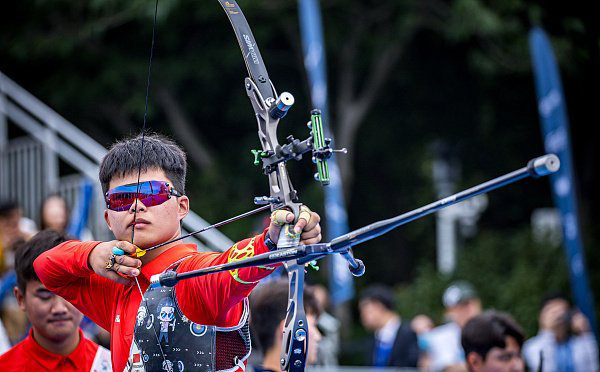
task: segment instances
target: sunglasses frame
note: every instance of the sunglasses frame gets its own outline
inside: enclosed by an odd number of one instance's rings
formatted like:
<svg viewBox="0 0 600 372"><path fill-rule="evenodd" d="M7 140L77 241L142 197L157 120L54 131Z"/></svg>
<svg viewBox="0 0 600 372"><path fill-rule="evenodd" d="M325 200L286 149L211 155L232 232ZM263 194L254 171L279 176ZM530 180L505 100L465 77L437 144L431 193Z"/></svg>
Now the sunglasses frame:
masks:
<svg viewBox="0 0 600 372"><path fill-rule="evenodd" d="M110 190L105 193L105 200L107 209L118 212L126 211L130 209L135 202L135 200L140 200L139 195L137 191L138 197L134 199L134 201L126 207L120 207L117 209L110 208L109 195L112 191L120 187L129 186L135 186L142 185L145 183L149 183L156 182L167 188L168 191L166 199L160 203L157 204L147 205L148 207L160 205L162 204L171 198L171 196L180 197L184 195L169 185L169 182L165 181L156 181L152 180L150 181L146 181L118 186ZM155 194L144 194L155 196L160 195L160 193ZM136 192L130 192L135 194Z"/></svg>

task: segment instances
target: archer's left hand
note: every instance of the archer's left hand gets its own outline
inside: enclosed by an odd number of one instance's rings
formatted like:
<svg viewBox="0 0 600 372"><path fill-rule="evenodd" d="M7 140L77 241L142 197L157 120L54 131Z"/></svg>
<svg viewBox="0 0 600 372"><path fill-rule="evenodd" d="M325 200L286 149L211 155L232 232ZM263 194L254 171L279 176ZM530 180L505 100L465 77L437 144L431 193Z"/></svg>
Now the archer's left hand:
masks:
<svg viewBox="0 0 600 372"><path fill-rule="evenodd" d="M308 245L317 243L321 241L321 236L320 217L317 213L313 212L307 207L303 205L301 206L298 220L294 227L294 233L301 233L300 244ZM285 209L281 209L273 212L271 216L271 221L268 231L272 241L276 244L283 224L288 223L293 223L295 217L293 213Z"/></svg>

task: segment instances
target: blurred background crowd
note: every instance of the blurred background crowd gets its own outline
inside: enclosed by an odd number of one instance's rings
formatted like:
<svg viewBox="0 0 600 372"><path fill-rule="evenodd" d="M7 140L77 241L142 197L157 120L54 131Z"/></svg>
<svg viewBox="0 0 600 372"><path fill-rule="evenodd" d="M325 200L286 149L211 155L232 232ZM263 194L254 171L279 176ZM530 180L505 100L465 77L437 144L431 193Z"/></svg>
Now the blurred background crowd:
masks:
<svg viewBox="0 0 600 372"><path fill-rule="evenodd" d="M451 283L444 291L439 302L443 317L440 322L435 321L432 314L421 313L405 318L398 310L396 294L391 287L379 284L369 285L361 291L357 301L357 310L361 325L368 336L351 343L341 341L351 335L342 328L342 321L333 315L327 288L317 283L306 288L305 305L310 325L310 344L308 361L311 366L327 368L338 366L343 359L345 345L360 346L352 361L364 366L417 368L423 371L467 371L467 357L461 339L462 330L475 319L480 318L485 308L475 288L469 282L459 280ZM523 329L507 312L510 322L519 333L519 354L524 366L533 371L599 371L598 347L588 319L574 307L568 297L558 291L550 291L538 298L539 304L537 333L526 339ZM0 253L2 258L0 324L0 355L28 334L30 325L24 313L17 304L13 292L16 282L13 262L14 252L38 231L38 227L68 233L70 211L65 199L56 193L45 198L40 207L40 219L38 223L24 216L18 203L4 200L0 204ZM256 350L251 360L254 365L278 365L281 346L280 336L286 315L288 286L283 270L279 269L269 279L262 282L251 297L252 314L251 323ZM109 334L85 317L81 326L88 337L109 349ZM475 339L486 337L478 326L474 328L477 333ZM90 232L86 230L85 235L88 240L94 240Z"/></svg>
<svg viewBox="0 0 600 372"><path fill-rule="evenodd" d="M290 134L302 139L307 136L305 124L318 96L329 104L325 119L338 147L348 147L349 155L337 156L332 178L339 188L337 205L313 182L311 162L290 165L290 173L303 202L321 214L326 238L420 206L522 166L531 158L558 148L568 176L523 182L474 199L408 225L354 250L367 266L365 277L352 281L328 258L317 272L309 268L310 300L319 335L312 365L395 366L437 371L465 371L467 359L461 332L482 324L502 324L513 333L525 364L533 371L598 371L598 353L595 339L600 281L600 228L593 213L600 208L597 139L589 134L589 123L594 121L600 72L600 27L588 4L535 1L434 0L356 1L323 0L319 2L324 39L318 48L304 48L302 1L239 1L253 30L276 89L293 92L297 102L280 126L280 139ZM148 50L152 29L153 0L81 2L56 1L4 3L3 12L11 15L0 24L0 353L24 337L29 324L14 299L13 255L21 244L43 228L64 231L81 240L111 240L103 220L104 201L97 185L97 164L113 140L137 133L143 120ZM255 121L243 89L244 68L237 43L219 5L187 0L160 1L148 118L150 129L171 136L186 149L190 165L188 187L194 213L184 220L184 230L192 230L248 210L253 197L266 194L266 183L260 169L253 167L249 149L257 147ZM560 73L558 93L539 96L532 32L544 29ZM232 224L197 238L201 250L224 250L232 241L262 229L264 219ZM255 332L254 365L274 355L280 318L265 320L265 331ZM82 326L90 337L108 347L106 333L84 318ZM315 85L310 68L317 55L324 59L325 83ZM567 213L562 209L561 197L569 195L578 205ZM545 121L570 122L546 132ZM279 306L259 297L252 306ZM556 119L547 113L560 106L564 117ZM469 337L490 337L468 331Z"/></svg>

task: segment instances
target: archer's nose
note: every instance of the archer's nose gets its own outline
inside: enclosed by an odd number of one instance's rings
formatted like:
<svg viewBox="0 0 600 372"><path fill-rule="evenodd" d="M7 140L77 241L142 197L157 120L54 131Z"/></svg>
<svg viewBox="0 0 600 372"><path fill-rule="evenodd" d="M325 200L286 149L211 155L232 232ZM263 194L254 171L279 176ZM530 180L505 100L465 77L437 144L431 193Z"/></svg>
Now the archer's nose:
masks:
<svg viewBox="0 0 600 372"><path fill-rule="evenodd" d="M129 210L130 213L134 213L136 210L137 208L137 212L144 211L148 208L144 205L144 204L140 199L136 199L132 205L131 206Z"/></svg>

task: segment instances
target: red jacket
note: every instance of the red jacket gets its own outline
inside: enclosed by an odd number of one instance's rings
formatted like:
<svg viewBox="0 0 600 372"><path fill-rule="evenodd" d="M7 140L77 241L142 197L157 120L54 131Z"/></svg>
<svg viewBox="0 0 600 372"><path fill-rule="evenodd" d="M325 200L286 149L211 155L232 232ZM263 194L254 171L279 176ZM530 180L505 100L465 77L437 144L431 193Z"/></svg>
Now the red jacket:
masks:
<svg viewBox="0 0 600 372"><path fill-rule="evenodd" d="M33 330L31 330L27 338L10 349L0 356L0 371L5 372L20 372L57 371L68 372L72 371L83 372L88 372L90 371L99 348L97 344L85 338L82 331L79 330L80 342L73 352L67 355L62 355L51 353L38 344L33 337ZM103 352L108 353L108 350L102 348Z"/></svg>
<svg viewBox="0 0 600 372"><path fill-rule="evenodd" d="M94 273L88 265L88 255L99 242L90 242L68 241L40 255L34 262L35 271L43 284L49 289L69 301L87 316L111 334L111 347L113 370L122 372L126 364L132 340L137 311L142 299L135 282L130 286L119 284ZM248 296L258 281L273 271L269 269L253 267L184 280L177 284L176 296L180 307L186 317L199 324L223 326L234 326L239 322L243 309L243 299ZM180 244L171 248L142 266L138 279L143 292L147 289L150 277L165 270L173 263L187 256L192 256L178 265L177 272L185 272L267 252L263 234L254 238L241 241L224 253L198 253L194 244Z"/></svg>

